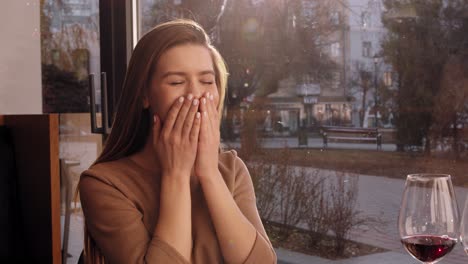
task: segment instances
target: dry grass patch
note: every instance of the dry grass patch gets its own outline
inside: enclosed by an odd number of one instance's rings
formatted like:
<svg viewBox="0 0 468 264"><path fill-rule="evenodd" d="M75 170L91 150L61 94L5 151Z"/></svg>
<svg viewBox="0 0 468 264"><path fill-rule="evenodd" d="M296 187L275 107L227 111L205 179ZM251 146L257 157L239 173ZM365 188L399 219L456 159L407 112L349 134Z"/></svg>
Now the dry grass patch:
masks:
<svg viewBox="0 0 468 264"><path fill-rule="evenodd" d="M394 178L405 179L407 174L412 173L446 173L452 175L454 184L458 186L464 186L468 187L468 160L458 160L446 158L432 157L427 157L418 153L388 152L382 151L360 150L341 150L329 149L325 150L315 149L291 149L289 154L292 156L289 159L291 165L302 166L368 175L385 176ZM268 149L254 156L252 160L275 160L282 149Z"/></svg>

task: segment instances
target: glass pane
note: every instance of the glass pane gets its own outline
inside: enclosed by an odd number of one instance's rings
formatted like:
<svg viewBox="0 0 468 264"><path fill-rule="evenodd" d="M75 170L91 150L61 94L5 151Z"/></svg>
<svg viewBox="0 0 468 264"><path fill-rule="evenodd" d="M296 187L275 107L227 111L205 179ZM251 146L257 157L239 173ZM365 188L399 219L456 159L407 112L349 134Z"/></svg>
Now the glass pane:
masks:
<svg viewBox="0 0 468 264"><path fill-rule="evenodd" d="M398 214L407 173L451 173L458 199L466 197L468 182L468 47L468 0L433 1L403 0L285 0L192 1L188 0L139 0L140 37L158 23L177 18L191 18L202 24L227 62L230 75L221 134L224 144L236 149L248 166L255 185L258 209L280 260L303 259L305 263L342 259L344 264L353 257L353 263L411 263L412 259L402 246L397 227ZM460 246L456 248L439 263L464 263L468 259Z"/></svg>
<svg viewBox="0 0 468 264"><path fill-rule="evenodd" d="M73 1L43 0L41 4L41 43L43 94L43 112L48 113L62 113L67 112L76 113L89 111L89 101L88 74L93 73L100 73L99 22L99 0L81 0ZM97 102L101 98L98 94Z"/></svg>
<svg viewBox="0 0 468 264"><path fill-rule="evenodd" d="M91 72L97 75L100 71L99 20L99 0L43 0L41 4L41 40L43 95L43 111L47 113L53 112L60 113L60 135L61 191L62 249L68 252L67 263L77 263L83 247L83 218L79 202L75 203L75 193L80 174L90 166L102 149L102 135L91 134L89 108L89 91L88 76ZM98 89L95 100L100 103L100 94Z"/></svg>
<svg viewBox="0 0 468 264"><path fill-rule="evenodd" d="M89 168L96 159L102 150L102 135L98 134L92 134L90 127L90 115L78 113L68 113L60 115L60 133L59 137L62 185L61 187L62 209L62 237L64 239L67 210L69 208L70 222L68 244L68 251L71 256L68 260L71 263L77 263L83 247L83 234L84 220L80 205L79 196L75 202L75 193L81 172ZM69 207L67 208L67 198L70 203Z"/></svg>

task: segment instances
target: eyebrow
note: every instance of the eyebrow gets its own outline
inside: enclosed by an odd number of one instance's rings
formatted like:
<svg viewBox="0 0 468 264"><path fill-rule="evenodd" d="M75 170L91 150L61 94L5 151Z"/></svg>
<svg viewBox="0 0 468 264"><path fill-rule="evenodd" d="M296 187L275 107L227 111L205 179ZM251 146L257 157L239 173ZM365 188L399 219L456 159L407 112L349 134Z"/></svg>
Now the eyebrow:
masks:
<svg viewBox="0 0 468 264"><path fill-rule="evenodd" d="M185 75L188 75L184 72L172 71L167 71L169 72L165 72L162 76L162 80L163 79L171 75L187 76ZM206 70L199 72L198 75L205 75L210 74L215 76L215 72L212 70Z"/></svg>

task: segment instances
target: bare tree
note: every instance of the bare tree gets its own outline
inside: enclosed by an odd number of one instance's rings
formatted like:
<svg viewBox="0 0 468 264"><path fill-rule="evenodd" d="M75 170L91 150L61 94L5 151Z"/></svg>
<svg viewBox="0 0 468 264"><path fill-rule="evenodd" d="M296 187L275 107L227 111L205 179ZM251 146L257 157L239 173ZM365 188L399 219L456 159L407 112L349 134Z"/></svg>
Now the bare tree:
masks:
<svg viewBox="0 0 468 264"><path fill-rule="evenodd" d="M330 223L330 230L334 233L335 249L337 255L342 256L344 253L346 241L352 228L366 223L370 221L370 219L363 216L361 211L357 210L358 183L359 179L357 176L347 176L343 173L337 172L337 176L334 181L332 179L329 183L328 189L329 193L330 211L329 219Z"/></svg>
<svg viewBox="0 0 468 264"><path fill-rule="evenodd" d="M309 246L319 248L326 246L323 242L330 236L334 242L333 246L337 255L342 256L344 253L349 234L353 228L363 225L373 228L382 223L378 218L363 215L357 207L358 184L359 178L355 176L350 176L340 172L335 172L337 176L331 175L322 175L320 170L309 168L291 166L290 160L291 152L287 147L276 157L249 162L248 166L251 173L257 197L257 204L260 215L266 225L274 223L277 228L276 239L281 242L287 241L290 236L297 231L298 224L305 223L308 227Z"/></svg>
<svg viewBox="0 0 468 264"><path fill-rule="evenodd" d="M273 161L262 159L254 162L249 162L247 165L252 178L253 183L256 195L257 206L261 219L266 222L272 219L273 214L277 208L277 199L276 194L278 190L279 186L279 178L275 177Z"/></svg>
<svg viewBox="0 0 468 264"><path fill-rule="evenodd" d="M443 69L451 56L466 53L468 22L466 15L468 11L468 2L464 0L452 0L448 1L434 0L383 0L386 11L382 21L388 32L382 44L382 50L386 61L391 64L398 76L396 100L397 109L396 113L397 141L397 146L399 150L414 146L425 146L426 154L430 154L431 144L431 130L434 124L433 110L441 87Z"/></svg>
<svg viewBox="0 0 468 264"><path fill-rule="evenodd" d="M281 224L279 232L279 239L283 241L287 239L293 231L293 227L297 226L300 221L304 218L304 208L307 202L307 176L304 169L298 171L290 165L290 150L286 148L282 153L283 161L276 165L276 175L279 179L280 188L278 190L278 206L279 220Z"/></svg>
<svg viewBox="0 0 468 264"><path fill-rule="evenodd" d="M177 1L169 0L156 0L150 7L144 10L143 15L144 16L143 23L143 33L144 33L156 25L170 20L182 18L191 19L200 23L207 32L210 35L214 34L218 27L220 18L222 17L228 0L181 0Z"/></svg>
<svg viewBox="0 0 468 264"><path fill-rule="evenodd" d="M330 202L327 196L327 192L325 184L325 178L320 176L319 170L315 169L312 173L308 174L310 183L307 183L308 186L307 191L307 198L308 200L305 206L304 218L304 222L306 222L309 229L309 247L319 247L321 242L326 236L330 227L330 221L331 213Z"/></svg>
<svg viewBox="0 0 468 264"><path fill-rule="evenodd" d="M372 79L372 75L370 71L362 61L353 61L352 72L350 80L350 84L351 88L349 91L348 89L349 95L362 101L361 102L359 113L359 118L360 126L363 127L364 125L364 120L365 112L367 108L367 97L370 90L372 88L371 83Z"/></svg>
<svg viewBox="0 0 468 264"><path fill-rule="evenodd" d="M460 159L460 147L459 147L461 138L459 134L459 127L463 122L467 122L468 110L468 77L465 72L468 72L468 54L460 56L453 56L448 60L443 69L440 89L435 99L435 105L433 111L433 116L434 120L431 129L434 140L439 140L445 136L452 136L452 150L456 158Z"/></svg>

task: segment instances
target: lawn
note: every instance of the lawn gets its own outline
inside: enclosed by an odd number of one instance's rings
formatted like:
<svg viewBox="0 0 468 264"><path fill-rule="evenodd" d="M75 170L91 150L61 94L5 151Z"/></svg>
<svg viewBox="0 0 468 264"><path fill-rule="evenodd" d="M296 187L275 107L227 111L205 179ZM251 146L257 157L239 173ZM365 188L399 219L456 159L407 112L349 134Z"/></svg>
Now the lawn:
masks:
<svg viewBox="0 0 468 264"><path fill-rule="evenodd" d="M291 161L291 165L305 166L317 168L335 170L362 174L366 175L385 176L394 178L405 179L407 174L412 173L444 173L452 175L453 183L458 186L463 186L468 187L468 160L458 160L446 158L434 157L427 157L419 153L390 152L365 150L347 150L329 149L325 150L315 149L290 149ZM263 159L274 160L282 157L282 149L270 149L262 151L254 156L253 159Z"/></svg>

